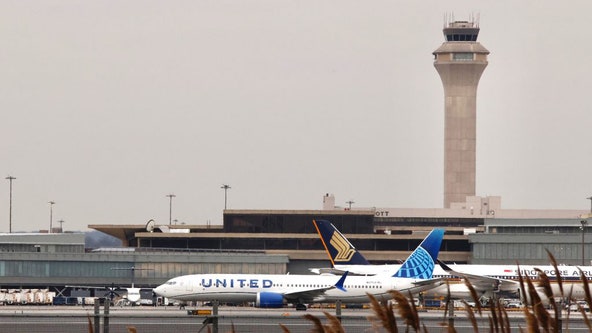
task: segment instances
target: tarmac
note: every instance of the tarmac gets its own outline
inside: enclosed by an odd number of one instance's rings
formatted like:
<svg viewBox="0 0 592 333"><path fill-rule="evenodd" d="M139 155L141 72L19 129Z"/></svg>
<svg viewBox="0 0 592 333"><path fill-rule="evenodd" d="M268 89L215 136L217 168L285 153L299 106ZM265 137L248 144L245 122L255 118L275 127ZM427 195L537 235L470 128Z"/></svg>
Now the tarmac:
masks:
<svg viewBox="0 0 592 333"><path fill-rule="evenodd" d="M51 332L90 332L89 327L96 333L129 333L132 327L139 333L164 332L182 333L187 332L215 332L213 322L218 319L218 332L234 332L238 333L261 332L284 332L280 324L284 325L292 333L309 332L314 328L313 321L304 318L304 314L318 317L324 325L328 323L324 313L335 315L335 309L309 309L305 311L298 311L293 308L266 309L220 306L217 318L208 312L213 310L209 307L179 309L179 307L167 306L109 307L108 312L104 307L84 306L0 306L0 333L36 332L40 333ZM346 333L371 332L387 332L383 328L373 324L368 318L374 315L370 309L341 309L341 323ZM444 324L449 321L442 310L428 310L419 312L420 322L431 332L447 332ZM569 320L564 312L563 317L564 332L568 328L570 332L589 332L580 314L571 313ZM475 332L464 310L456 310L454 317L454 325L457 332ZM512 332L520 332L520 327L525 328L526 322L522 311L512 311L508 312ZM482 316L476 315L479 331L489 331L489 319L490 313L486 311ZM400 331L406 330L403 321L397 317L397 325ZM200 315L191 314L196 312L201 309Z"/></svg>

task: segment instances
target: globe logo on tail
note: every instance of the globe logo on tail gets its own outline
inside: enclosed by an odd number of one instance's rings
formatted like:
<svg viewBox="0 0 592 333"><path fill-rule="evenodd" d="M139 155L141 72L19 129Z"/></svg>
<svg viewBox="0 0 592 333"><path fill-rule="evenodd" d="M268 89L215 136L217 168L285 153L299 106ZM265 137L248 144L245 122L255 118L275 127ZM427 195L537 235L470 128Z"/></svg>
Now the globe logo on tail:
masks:
<svg viewBox="0 0 592 333"><path fill-rule="evenodd" d="M426 279L431 279L435 265L435 264L430 255L426 250L422 248L418 248L405 262L397 272L394 276L397 277L413 278Z"/></svg>

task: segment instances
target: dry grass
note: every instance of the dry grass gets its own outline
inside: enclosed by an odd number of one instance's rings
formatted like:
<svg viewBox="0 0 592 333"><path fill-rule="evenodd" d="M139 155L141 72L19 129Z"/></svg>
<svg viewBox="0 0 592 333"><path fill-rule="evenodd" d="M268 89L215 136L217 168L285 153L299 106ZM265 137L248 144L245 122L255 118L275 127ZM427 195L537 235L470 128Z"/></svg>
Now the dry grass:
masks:
<svg viewBox="0 0 592 333"><path fill-rule="evenodd" d="M345 331L341 324L341 323L337 317L325 312L322 313L326 316L329 324L323 325L321 321L318 317L308 314L307 313L304 317L310 321L312 321L314 326L311 332L314 333L345 333ZM284 325L282 328L285 332L290 332Z"/></svg>
<svg viewBox="0 0 592 333"><path fill-rule="evenodd" d="M87 315L88 325L88 327L89 333L94 333L94 331L91 318L90 319L90 315Z"/></svg>

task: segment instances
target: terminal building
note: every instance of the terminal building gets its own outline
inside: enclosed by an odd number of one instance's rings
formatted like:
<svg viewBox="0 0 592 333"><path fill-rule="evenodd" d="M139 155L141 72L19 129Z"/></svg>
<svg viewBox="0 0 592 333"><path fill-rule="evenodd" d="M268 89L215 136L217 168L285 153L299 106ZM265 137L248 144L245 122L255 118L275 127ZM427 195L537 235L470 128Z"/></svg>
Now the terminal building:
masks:
<svg viewBox="0 0 592 333"><path fill-rule="evenodd" d="M50 288L61 294L67 295L75 289L67 286L136 286L148 288L145 297L151 297L149 289L177 275L200 273L229 273L310 274L309 268L329 267L329 261L312 222L313 219L326 219L335 224L357 249L374 264L392 263L405 258L434 226L446 230L439 258L450 263L499 264L549 264L548 249L561 264L589 265L592 255L591 236L582 216L587 211L567 211L501 210L499 198L471 198L465 206L452 209L390 209L368 208L349 209L334 206L334 196L328 194L323 197L324 209L299 211L273 210L225 210L223 225L161 225L152 222L135 225L90 225L89 227L120 239L123 245L119 248L88 249L84 247L84 233L0 234L0 288ZM100 296L103 291L86 291L87 296Z"/></svg>

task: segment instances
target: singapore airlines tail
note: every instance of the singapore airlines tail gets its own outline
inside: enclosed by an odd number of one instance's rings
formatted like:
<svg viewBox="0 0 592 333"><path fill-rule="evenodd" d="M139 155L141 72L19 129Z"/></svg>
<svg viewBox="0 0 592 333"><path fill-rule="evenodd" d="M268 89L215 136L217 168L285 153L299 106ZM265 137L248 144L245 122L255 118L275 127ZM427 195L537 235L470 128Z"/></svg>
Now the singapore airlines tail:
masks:
<svg viewBox="0 0 592 333"><path fill-rule="evenodd" d="M333 224L325 220L313 220L313 222L331 262L331 266L335 267L336 264L352 265L369 265L369 263L339 231Z"/></svg>

